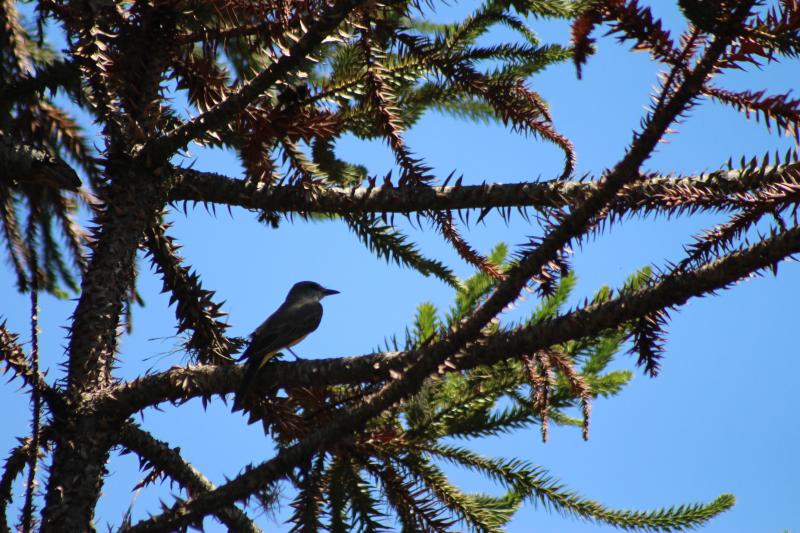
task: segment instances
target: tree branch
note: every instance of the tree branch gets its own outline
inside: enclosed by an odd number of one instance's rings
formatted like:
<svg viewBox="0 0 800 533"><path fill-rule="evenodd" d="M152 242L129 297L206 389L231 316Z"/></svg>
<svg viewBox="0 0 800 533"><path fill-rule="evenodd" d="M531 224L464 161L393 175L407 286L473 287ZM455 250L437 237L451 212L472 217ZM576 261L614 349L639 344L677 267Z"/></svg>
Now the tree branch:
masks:
<svg viewBox="0 0 800 533"><path fill-rule="evenodd" d="M136 252L146 229L155 222L155 216L162 208L172 180L152 178L144 172L134 179L126 172L136 172L126 167L124 177L114 176L104 198L106 202L96 221L98 227L88 268L82 279L81 292L73 317L70 333L67 385L68 399L76 405L68 417L64 417L54 451L43 515L42 531L82 530L92 521L96 502L101 492L111 440L118 421L92 420L80 406L88 404L99 391L111 385L111 375L117 344L117 334L125 297L135 277Z"/></svg>
<svg viewBox="0 0 800 533"><path fill-rule="evenodd" d="M171 292L170 302L175 302L178 333L189 330L193 333L186 343L187 350L193 353L200 362L209 363L222 363L231 361L230 356L239 346L236 342L224 335L228 325L218 319L226 314L220 310L222 304L213 302L214 292L202 288L199 275L182 265L182 259L177 253L178 247L166 233L166 226L160 222L147 229L145 233L147 249L156 269L162 276L164 292Z"/></svg>
<svg viewBox="0 0 800 533"><path fill-rule="evenodd" d="M186 367L176 367L121 384L107 390L94 406L96 410L115 418L124 418L144 409L164 402L181 403L199 397L208 402L213 395L224 395L235 391L244 374L244 367L240 365L193 365ZM281 387L307 386L316 385L320 386L377 382L387 379L391 371L402 369L409 362L404 360L405 352L385 352L358 356L294 361L270 361L269 372L262 372L258 378L258 389L266 391Z"/></svg>
<svg viewBox="0 0 800 533"><path fill-rule="evenodd" d="M10 529L7 522L6 510L8 505L12 500L12 486L14 481L21 473L30 459L32 452L32 439L29 437L24 439L20 439L21 443L11 451L4 464L2 476L0 478L0 533L10 533ZM40 431L39 446L43 446L50 441L53 432L51 426L46 426Z"/></svg>
<svg viewBox="0 0 800 533"><path fill-rule="evenodd" d="M0 533L12 533L7 521L6 510L7 506L12 500L12 485L15 478L21 474L29 460L32 447L30 438L27 438L18 446L12 450L5 462L2 477L0 477Z"/></svg>
<svg viewBox="0 0 800 533"><path fill-rule="evenodd" d="M0 325L0 362L5 362L6 366L13 372L16 377L20 377L26 385L37 389L41 395L48 403L51 410L58 410L63 407L63 400L59 393L47 383L41 373L35 372L30 366L22 348L16 342L18 335L11 333L5 326L5 322Z"/></svg>
<svg viewBox="0 0 800 533"><path fill-rule="evenodd" d="M38 450L40 445L41 421L41 395L37 387L32 387L31 391L32 403L31 448L29 459L28 476L26 486L26 491L22 514L22 529L24 533L29 533L33 531L34 521L34 497L37 484L36 480L38 463ZM31 286L30 292L31 304L31 370L34 375L39 375L39 288L36 255L35 251L30 257Z"/></svg>
<svg viewBox="0 0 800 533"><path fill-rule="evenodd" d="M576 207L597 191L603 182L597 181L553 181L454 186L345 188L333 187L315 191L312 197L305 188L290 186L265 187L255 191L243 181L218 174L177 168L178 182L170 195L170 201L228 205L274 212L310 212L348 214L355 213L406 213L430 210L529 208L538 210ZM614 199L610 208L611 213L652 212L673 214L677 211L729 210L732 197L756 190L767 185L796 180L800 163L765 168L748 168L682 177L643 176L629 178L634 182L625 186Z"/></svg>
<svg viewBox="0 0 800 533"><path fill-rule="evenodd" d="M28 101L33 97L37 97L46 90L53 92L58 88L65 89L73 96L80 97L80 70L70 61L56 60L44 65L38 65L33 75L25 73L11 83L0 87L0 101L6 102L11 101Z"/></svg>
<svg viewBox="0 0 800 533"><path fill-rule="evenodd" d="M74 169L61 159L48 153L43 149L24 144L14 143L10 137L0 134L0 168L2 175L15 182L19 182L43 184L56 189L72 191L77 191L81 185L81 181Z"/></svg>
<svg viewBox="0 0 800 533"><path fill-rule="evenodd" d="M183 459L178 449L171 448L164 442L157 439L134 424L130 423L123 426L119 434L119 444L138 455L142 464L149 464L160 471L165 473L187 491L190 497L215 489L213 485L204 475ZM220 521L232 531L247 533L260 533L260 529L237 506L231 505L220 509L215 512Z"/></svg>
<svg viewBox="0 0 800 533"><path fill-rule="evenodd" d="M362 4L366 0L338 0L335 4L322 14L317 22L289 49L288 53L282 56L240 89L201 115L164 135L149 142L142 148L141 157L145 161L161 161L187 145L191 141L200 137L206 132L216 130L232 120L249 105L281 79L301 65L308 55L320 45L355 8Z"/></svg>

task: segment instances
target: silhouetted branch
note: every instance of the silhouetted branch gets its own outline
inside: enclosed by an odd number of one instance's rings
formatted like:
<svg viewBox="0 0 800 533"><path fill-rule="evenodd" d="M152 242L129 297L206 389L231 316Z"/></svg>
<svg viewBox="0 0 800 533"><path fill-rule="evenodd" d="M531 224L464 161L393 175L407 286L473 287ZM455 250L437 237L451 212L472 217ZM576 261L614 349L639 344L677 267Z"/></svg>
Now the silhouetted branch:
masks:
<svg viewBox="0 0 800 533"><path fill-rule="evenodd" d="M0 134L0 168L4 177L6 176L15 182L36 183L63 190L76 191L81 185L81 180L73 169L62 160L51 155L42 149L22 144L13 143L9 137Z"/></svg>
<svg viewBox="0 0 800 533"><path fill-rule="evenodd" d="M28 475L26 486L25 499L22 512L22 529L24 533L29 533L33 531L34 517L34 497L37 484L36 479L38 463L38 451L40 443L41 401L41 394L37 387L31 387L32 409L31 440L31 452L28 459ZM31 276L31 313L30 317L31 325L31 371L33 375L39 375L39 287L36 256L34 252L31 256L30 268Z"/></svg>
<svg viewBox="0 0 800 533"><path fill-rule="evenodd" d="M12 500L12 491L14 480L21 474L29 460L33 450L32 439L29 437L24 439L20 439L21 444L12 449L5 461L0 478L0 533L10 533L10 529L7 521L7 506ZM40 431L39 445L42 446L52 438L52 427L46 426Z"/></svg>
<svg viewBox="0 0 800 533"><path fill-rule="evenodd" d="M226 315L220 310L222 305L213 301L214 292L203 288L198 274L182 265L182 258L176 254L179 247L175 245L172 238L166 235L166 225L156 223L145 232L147 248L157 271L161 274L165 292L171 292L170 301L175 303L179 334L187 330L191 330L191 336L186 343L187 350L196 356L198 361L206 363L231 362L230 354L238 348L238 344L225 335L228 325L218 319Z"/></svg>
<svg viewBox="0 0 800 533"><path fill-rule="evenodd" d="M28 386L36 388L42 396L48 403L51 409L57 409L63 405L63 401L57 392L48 385L41 374L34 372L30 366L23 350L16 342L18 335L12 333L5 327L5 323L0 323L0 363L5 363L7 370L11 370L15 377L19 377Z"/></svg>
<svg viewBox="0 0 800 533"><path fill-rule="evenodd" d="M17 476L21 474L30 458L30 453L32 449L31 442L31 438L26 438L23 443L12 450L4 464L2 477L0 477L0 533L12 533L7 521L6 510L7 506L12 500L12 485Z"/></svg>
<svg viewBox="0 0 800 533"><path fill-rule="evenodd" d="M290 186L265 187L255 191L242 180L208 172L180 169L178 182L170 195L170 200L224 205L279 212L358 213L362 212L411 213L416 211L507 208L531 208L537 210L578 206L601 187L600 181L563 181L557 180L521 183L442 186L411 188L385 186L349 188L333 187L317 190L311 196L305 188ZM755 171L747 168L685 177L631 176L624 179L629 182L613 200L609 208L612 213L665 213L730 210L732 198L739 194L750 192L770 184L793 180L800 167L797 163Z"/></svg>
<svg viewBox="0 0 800 533"><path fill-rule="evenodd" d="M158 440L149 433L130 423L124 426L119 434L119 443L124 447L139 456L141 464L158 470L179 484L192 497L215 488L213 484L200 472L183 459L179 449L170 448L165 442ZM220 509L214 513L231 531L247 533L258 533L262 531L236 506L232 505Z"/></svg>
<svg viewBox="0 0 800 533"><path fill-rule="evenodd" d="M320 15L319 19L286 53L237 91L229 96L206 112L166 134L146 144L141 153L144 160L158 161L186 146L188 142L201 137L207 132L214 131L230 121L274 85L277 81L297 68L306 60L306 56L314 51L356 7L366 0L340 0Z"/></svg>
<svg viewBox="0 0 800 533"><path fill-rule="evenodd" d="M53 92L57 89L65 89L73 95L80 95L80 72L71 61L55 60L43 66L38 66L33 75L25 75L11 83L0 87L0 101L25 101L47 90Z"/></svg>

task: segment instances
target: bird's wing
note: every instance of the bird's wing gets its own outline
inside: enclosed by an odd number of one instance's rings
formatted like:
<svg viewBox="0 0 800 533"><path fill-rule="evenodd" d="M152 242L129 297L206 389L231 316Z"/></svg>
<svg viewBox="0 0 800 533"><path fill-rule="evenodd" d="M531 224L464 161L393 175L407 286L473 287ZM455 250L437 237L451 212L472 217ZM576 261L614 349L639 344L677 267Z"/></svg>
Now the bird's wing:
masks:
<svg viewBox="0 0 800 533"><path fill-rule="evenodd" d="M252 334L251 342L241 358L250 358L267 356L283 348L294 345L318 327L322 317L322 306L317 302L298 306L282 306L262 323Z"/></svg>
<svg viewBox="0 0 800 533"><path fill-rule="evenodd" d="M237 392L234 404L234 411L242 409L246 398L250 393L253 383L258 376L261 370L272 358L275 352L283 348L292 346L317 328L321 320L323 311L322 306L318 301L299 305L282 305L253 332L250 343L240 359L247 359L245 374Z"/></svg>

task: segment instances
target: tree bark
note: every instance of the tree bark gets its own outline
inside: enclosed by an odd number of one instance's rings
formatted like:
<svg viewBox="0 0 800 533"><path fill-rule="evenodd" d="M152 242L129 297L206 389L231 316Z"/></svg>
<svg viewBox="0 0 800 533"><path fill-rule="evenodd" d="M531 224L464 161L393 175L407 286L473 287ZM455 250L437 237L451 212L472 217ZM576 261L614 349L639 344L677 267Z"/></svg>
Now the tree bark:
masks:
<svg viewBox="0 0 800 533"><path fill-rule="evenodd" d="M111 370L117 343L117 332L126 294L134 282L134 267L137 249L146 228L163 205L167 187L151 178L152 173L137 175L132 173L118 177L108 191L107 202L98 218L99 234L93 248L88 269L84 278L70 334L67 398L70 407L63 416L54 416L55 447L43 514L42 532L68 531L73 532L95 531L93 517L106 472L105 465L121 420L100 417L92 411L91 406L98 392L111 385Z"/></svg>

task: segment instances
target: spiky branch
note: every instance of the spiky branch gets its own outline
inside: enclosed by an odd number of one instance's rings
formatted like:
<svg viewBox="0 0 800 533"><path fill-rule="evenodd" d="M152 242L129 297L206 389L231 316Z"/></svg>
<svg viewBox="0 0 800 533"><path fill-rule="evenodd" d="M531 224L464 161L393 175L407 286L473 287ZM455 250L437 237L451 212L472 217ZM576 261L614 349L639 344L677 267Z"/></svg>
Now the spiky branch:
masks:
<svg viewBox="0 0 800 533"><path fill-rule="evenodd" d="M577 181L549 180L551 181L426 187L419 189L385 186L348 188L330 187L310 195L304 187L280 186L251 190L244 181L209 172L181 169L176 171L181 177L169 196L172 202L209 203L273 212L364 213L411 213L419 211L462 210L474 209L488 212L494 209L503 214L507 208L531 209L537 211L578 206L599 189L601 183L595 180ZM617 195L608 209L614 214L728 211L736 207L735 201L739 195L754 192L769 185L794 184L798 179L798 166L790 153L787 163L765 167L758 161L736 170L722 170L701 175L680 177L650 175L625 178L629 183Z"/></svg>
<svg viewBox="0 0 800 533"><path fill-rule="evenodd" d="M179 484L190 496L214 489L214 485L190 464L184 460L178 449L171 448L134 424L130 423L124 426L119 434L119 444L128 451L134 453L138 456L142 470L149 470L148 477L153 478L160 474ZM257 533L261 531L241 510L234 506L221 509L216 515L220 521L233 531L240 531L248 533Z"/></svg>

